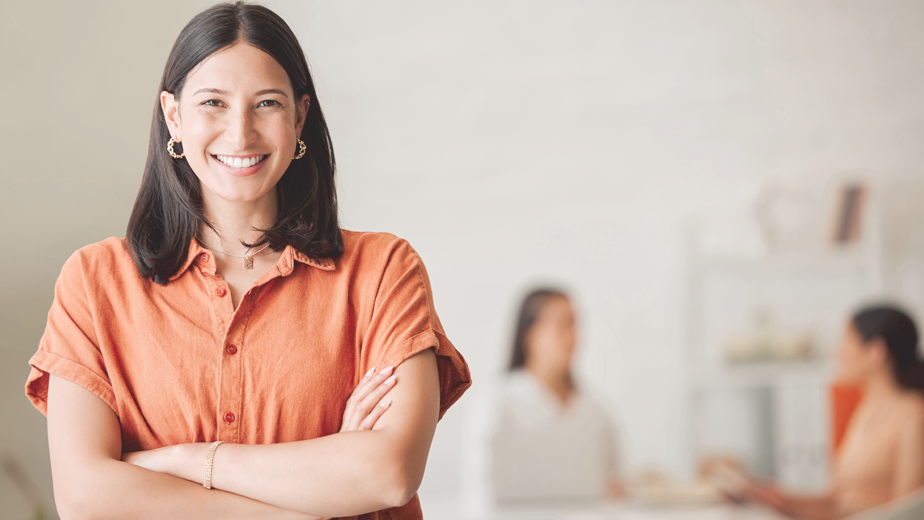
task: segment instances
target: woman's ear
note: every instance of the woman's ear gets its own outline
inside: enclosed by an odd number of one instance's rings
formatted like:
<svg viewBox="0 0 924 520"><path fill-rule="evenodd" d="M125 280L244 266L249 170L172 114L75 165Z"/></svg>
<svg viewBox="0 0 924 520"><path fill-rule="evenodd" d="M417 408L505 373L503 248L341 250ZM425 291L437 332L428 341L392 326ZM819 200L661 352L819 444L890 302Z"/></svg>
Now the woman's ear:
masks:
<svg viewBox="0 0 924 520"><path fill-rule="evenodd" d="M171 135L177 142L181 142L180 121L178 109L178 103L173 93L162 91L160 95L160 100L161 106L168 129Z"/></svg>
<svg viewBox="0 0 924 520"><path fill-rule="evenodd" d="M889 367L890 363L890 354L885 340L881 337L875 337L868 342L867 348L868 356L876 365L880 366Z"/></svg>
<svg viewBox="0 0 924 520"><path fill-rule="evenodd" d="M300 136L306 120L311 101L310 95L306 93L302 95L296 104L296 120L295 125L296 135Z"/></svg>

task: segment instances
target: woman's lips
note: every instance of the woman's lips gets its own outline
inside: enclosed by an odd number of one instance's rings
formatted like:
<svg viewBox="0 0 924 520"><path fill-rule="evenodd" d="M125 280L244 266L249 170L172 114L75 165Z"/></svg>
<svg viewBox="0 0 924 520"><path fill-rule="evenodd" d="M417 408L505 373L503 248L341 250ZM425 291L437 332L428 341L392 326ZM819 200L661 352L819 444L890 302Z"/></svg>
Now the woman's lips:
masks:
<svg viewBox="0 0 924 520"><path fill-rule="evenodd" d="M219 156L230 162L237 162L237 160L243 161L246 158L249 162L253 157L262 158L257 163L250 166L235 167L225 163L215 153L210 156L216 163L220 167L231 175L244 177L252 175L259 171L268 160L270 154L261 154L245 156Z"/></svg>

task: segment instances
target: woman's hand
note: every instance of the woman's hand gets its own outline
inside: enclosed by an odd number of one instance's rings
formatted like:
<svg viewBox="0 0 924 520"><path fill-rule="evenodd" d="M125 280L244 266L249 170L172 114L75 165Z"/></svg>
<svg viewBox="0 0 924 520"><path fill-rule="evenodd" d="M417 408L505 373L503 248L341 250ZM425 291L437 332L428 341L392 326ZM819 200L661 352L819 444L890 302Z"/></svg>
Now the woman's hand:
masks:
<svg viewBox="0 0 924 520"><path fill-rule="evenodd" d="M391 404L391 400L383 397L395 386L396 376L392 375L393 367L387 367L375 375L373 367L361 380L348 400L344 411L341 432L364 430L371 430L381 416Z"/></svg>
<svg viewBox="0 0 924 520"><path fill-rule="evenodd" d="M783 493L774 485L765 483L750 482L746 487L742 489L741 497L746 500L760 504L769 507L785 514L789 514L789 510L787 496Z"/></svg>

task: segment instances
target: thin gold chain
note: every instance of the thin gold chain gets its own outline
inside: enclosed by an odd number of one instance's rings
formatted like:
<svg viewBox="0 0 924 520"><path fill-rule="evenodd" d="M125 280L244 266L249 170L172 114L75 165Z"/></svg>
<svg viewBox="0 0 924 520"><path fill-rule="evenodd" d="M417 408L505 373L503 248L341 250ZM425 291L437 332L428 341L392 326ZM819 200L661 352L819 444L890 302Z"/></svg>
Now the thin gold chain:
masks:
<svg viewBox="0 0 924 520"><path fill-rule="evenodd" d="M207 250L211 251L214 253L221 253L232 257L245 259L253 257L259 254L269 246L269 242L259 250L251 254L238 255L236 254L226 252L220 249L214 249L202 246Z"/></svg>

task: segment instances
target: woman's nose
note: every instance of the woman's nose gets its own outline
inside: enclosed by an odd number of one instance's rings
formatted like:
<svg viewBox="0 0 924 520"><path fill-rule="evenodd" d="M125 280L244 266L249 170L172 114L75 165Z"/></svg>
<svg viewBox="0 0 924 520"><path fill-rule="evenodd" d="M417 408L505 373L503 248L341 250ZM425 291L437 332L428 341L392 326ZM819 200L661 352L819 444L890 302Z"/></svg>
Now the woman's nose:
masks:
<svg viewBox="0 0 924 520"><path fill-rule="evenodd" d="M257 133L254 124L253 117L249 110L240 110L233 114L225 131L225 137L231 145L241 152L256 140Z"/></svg>

